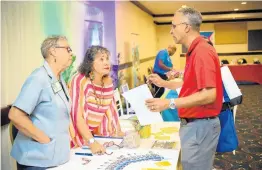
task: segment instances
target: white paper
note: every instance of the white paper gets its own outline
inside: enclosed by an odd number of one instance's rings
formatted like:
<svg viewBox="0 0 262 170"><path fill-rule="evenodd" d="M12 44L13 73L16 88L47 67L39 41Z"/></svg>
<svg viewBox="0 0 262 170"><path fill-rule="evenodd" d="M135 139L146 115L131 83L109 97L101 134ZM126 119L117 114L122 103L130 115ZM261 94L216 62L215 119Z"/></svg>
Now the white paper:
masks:
<svg viewBox="0 0 262 170"><path fill-rule="evenodd" d="M151 112L147 107L144 102L148 99L153 98L153 97L147 85L145 84L140 86L139 86L128 91L123 93L124 98L131 104L132 108L135 112L141 125L147 125L156 123L163 122L162 116L161 116L159 112Z"/></svg>
<svg viewBox="0 0 262 170"><path fill-rule="evenodd" d="M177 94L179 95L180 91L181 91L182 87L180 87L176 89Z"/></svg>
<svg viewBox="0 0 262 170"><path fill-rule="evenodd" d="M226 91L230 99L233 99L242 95L242 94L236 83L236 82L233 77L228 67L227 66L223 66L221 69L221 74L223 83Z"/></svg>

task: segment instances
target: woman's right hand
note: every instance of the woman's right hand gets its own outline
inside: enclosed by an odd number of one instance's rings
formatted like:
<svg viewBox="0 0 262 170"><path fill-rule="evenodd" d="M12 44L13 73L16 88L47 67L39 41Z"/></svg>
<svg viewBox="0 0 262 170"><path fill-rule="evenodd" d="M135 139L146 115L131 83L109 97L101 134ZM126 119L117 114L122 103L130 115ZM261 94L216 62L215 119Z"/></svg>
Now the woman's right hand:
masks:
<svg viewBox="0 0 262 170"><path fill-rule="evenodd" d="M90 144L90 147L92 154L96 154L103 155L105 153L105 149L103 145L102 145L96 141L94 143Z"/></svg>

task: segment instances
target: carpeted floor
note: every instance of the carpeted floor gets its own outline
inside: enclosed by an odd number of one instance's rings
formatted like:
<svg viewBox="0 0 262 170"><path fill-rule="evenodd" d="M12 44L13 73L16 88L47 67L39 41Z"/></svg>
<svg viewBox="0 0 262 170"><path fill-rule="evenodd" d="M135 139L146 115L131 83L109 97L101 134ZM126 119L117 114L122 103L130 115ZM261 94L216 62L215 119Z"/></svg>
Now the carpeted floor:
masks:
<svg viewBox="0 0 262 170"><path fill-rule="evenodd" d="M239 141L239 146L234 156L233 153L227 153L221 154L217 153L215 160L214 167L218 170L262 170L262 85L240 85L239 88L241 89L243 96L243 100L242 104L238 106L236 114L236 128Z"/></svg>

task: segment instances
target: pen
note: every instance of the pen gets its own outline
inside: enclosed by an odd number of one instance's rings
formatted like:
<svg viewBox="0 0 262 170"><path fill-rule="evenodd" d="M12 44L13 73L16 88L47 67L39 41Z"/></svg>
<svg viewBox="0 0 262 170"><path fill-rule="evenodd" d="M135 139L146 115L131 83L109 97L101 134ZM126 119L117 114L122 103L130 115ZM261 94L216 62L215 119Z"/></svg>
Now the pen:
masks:
<svg viewBox="0 0 262 170"><path fill-rule="evenodd" d="M92 153L75 153L75 155L90 156L94 156L93 155Z"/></svg>

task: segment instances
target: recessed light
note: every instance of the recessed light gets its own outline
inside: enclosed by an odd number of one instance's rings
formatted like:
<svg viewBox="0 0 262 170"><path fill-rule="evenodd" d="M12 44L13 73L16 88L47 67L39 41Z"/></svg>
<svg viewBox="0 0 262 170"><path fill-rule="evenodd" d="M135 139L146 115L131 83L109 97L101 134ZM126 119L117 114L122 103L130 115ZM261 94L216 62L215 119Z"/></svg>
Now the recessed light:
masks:
<svg viewBox="0 0 262 170"><path fill-rule="evenodd" d="M186 8L187 6L186 5L182 5L182 8Z"/></svg>
<svg viewBox="0 0 262 170"><path fill-rule="evenodd" d="M246 2L242 2L243 3L240 3L244 5L248 3Z"/></svg>
<svg viewBox="0 0 262 170"><path fill-rule="evenodd" d="M237 9L234 9L234 11L238 11L240 9L235 8Z"/></svg>

